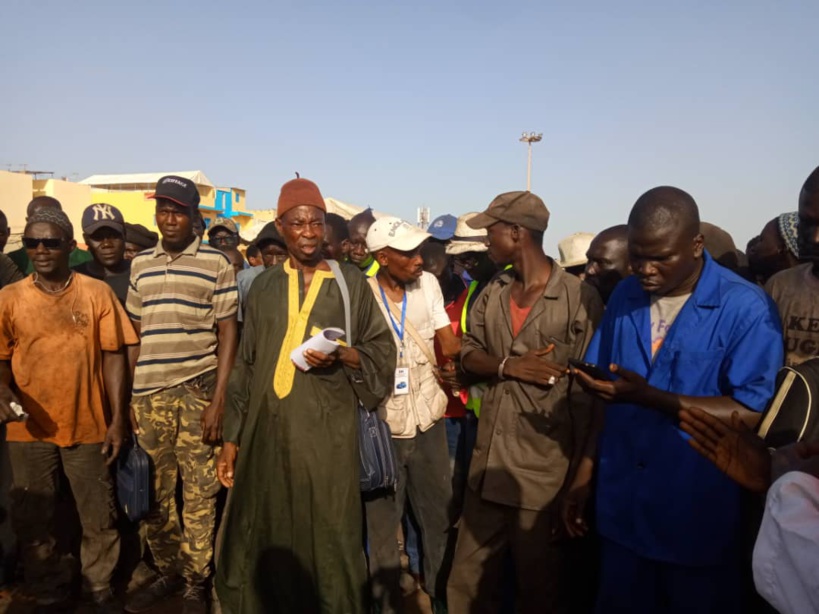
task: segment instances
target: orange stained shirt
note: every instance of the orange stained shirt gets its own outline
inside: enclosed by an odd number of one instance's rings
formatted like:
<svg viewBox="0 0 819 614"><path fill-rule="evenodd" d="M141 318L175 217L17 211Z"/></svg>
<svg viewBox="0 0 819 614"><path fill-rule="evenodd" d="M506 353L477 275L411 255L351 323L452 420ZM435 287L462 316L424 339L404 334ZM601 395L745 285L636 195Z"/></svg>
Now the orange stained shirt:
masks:
<svg viewBox="0 0 819 614"><path fill-rule="evenodd" d="M24 409L30 416L26 422L7 423L7 442L50 442L62 447L103 442L110 416L103 378L102 352L119 350L122 346L139 343L125 310L105 282L75 273L67 289L55 294L48 294L34 285L34 274L0 290L0 360L10 361L16 390Z"/></svg>

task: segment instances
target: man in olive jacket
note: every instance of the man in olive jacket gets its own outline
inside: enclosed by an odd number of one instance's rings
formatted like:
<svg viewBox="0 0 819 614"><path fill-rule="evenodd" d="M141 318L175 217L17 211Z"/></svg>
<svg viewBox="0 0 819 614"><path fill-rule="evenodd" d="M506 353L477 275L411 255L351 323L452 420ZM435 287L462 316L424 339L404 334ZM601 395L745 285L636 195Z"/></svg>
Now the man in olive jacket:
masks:
<svg viewBox="0 0 819 614"><path fill-rule="evenodd" d="M569 358L581 359L603 314L603 303L595 290L561 269L543 252L542 241L550 214L542 200L531 192L511 192L499 195L485 212L467 222L472 228L488 228L489 256L499 265L513 265L495 278L479 297L469 317L468 334L464 337L461 355L463 369L492 382L483 398L476 445L471 464L455 555L447 592L450 612L499 612L505 555L509 551L514 562L518 609L522 612L561 612L564 607L560 587L561 560L555 537L559 523L555 500L579 457L591 419L592 400L565 376Z"/></svg>

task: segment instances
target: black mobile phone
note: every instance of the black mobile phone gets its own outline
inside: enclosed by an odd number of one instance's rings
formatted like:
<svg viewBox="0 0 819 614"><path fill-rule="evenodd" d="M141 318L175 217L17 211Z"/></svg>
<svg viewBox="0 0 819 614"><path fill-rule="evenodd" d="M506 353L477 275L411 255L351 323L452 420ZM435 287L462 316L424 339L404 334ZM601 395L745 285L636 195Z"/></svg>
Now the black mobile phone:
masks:
<svg viewBox="0 0 819 614"><path fill-rule="evenodd" d="M599 380L612 380L612 374L596 365L576 359L570 358L568 362L573 367L582 371L593 378Z"/></svg>

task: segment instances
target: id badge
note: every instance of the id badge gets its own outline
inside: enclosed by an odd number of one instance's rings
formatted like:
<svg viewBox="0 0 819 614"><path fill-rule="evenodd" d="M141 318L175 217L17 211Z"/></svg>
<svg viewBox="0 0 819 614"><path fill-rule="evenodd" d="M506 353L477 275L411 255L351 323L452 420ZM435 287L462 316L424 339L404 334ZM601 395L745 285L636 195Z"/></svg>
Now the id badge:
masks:
<svg viewBox="0 0 819 614"><path fill-rule="evenodd" d="M395 371L394 388L393 395L398 396L409 394L409 368L405 367L398 367Z"/></svg>

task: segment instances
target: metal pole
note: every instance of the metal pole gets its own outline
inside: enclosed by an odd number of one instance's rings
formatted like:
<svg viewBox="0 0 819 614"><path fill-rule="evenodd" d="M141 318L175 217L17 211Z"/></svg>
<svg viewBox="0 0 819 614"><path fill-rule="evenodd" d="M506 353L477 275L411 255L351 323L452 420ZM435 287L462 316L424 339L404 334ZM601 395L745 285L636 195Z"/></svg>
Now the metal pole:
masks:
<svg viewBox="0 0 819 614"><path fill-rule="evenodd" d="M527 191L531 191L531 180L532 158L532 143L531 140L528 144L528 155L527 178Z"/></svg>
<svg viewBox="0 0 819 614"><path fill-rule="evenodd" d="M539 142L542 138L542 134L540 133L529 132L529 133L524 132L519 140L522 142L526 142L528 146L527 178L527 191L531 191L531 180L532 158L532 142Z"/></svg>

